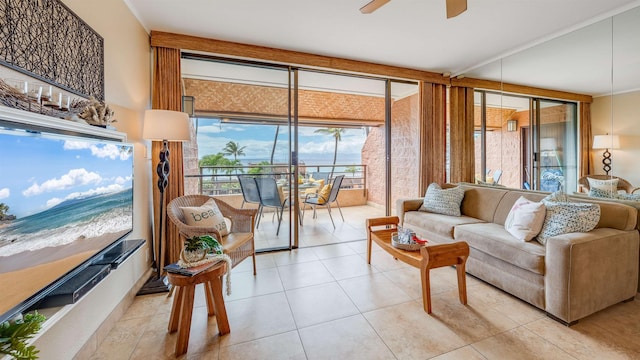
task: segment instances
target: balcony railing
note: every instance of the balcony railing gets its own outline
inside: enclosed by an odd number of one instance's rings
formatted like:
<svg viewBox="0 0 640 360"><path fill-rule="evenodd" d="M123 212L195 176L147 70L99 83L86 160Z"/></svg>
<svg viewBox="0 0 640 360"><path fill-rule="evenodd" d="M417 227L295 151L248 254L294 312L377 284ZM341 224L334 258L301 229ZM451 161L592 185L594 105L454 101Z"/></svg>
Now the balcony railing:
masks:
<svg viewBox="0 0 640 360"><path fill-rule="evenodd" d="M207 195L224 195L241 194L241 189L236 175L273 176L277 179L294 179L293 172L288 171L288 165L284 164L264 165L257 165L237 166L199 166L199 174L195 175L184 175L188 179L197 179L199 193ZM366 190L367 186L366 169L366 165L362 164L356 165L350 164L322 165L307 164L298 166L303 170L299 172L298 177L307 178L311 175L321 172L330 173L332 168L334 168L332 179L340 175L345 175L344 179L341 186L342 189L361 189Z"/></svg>

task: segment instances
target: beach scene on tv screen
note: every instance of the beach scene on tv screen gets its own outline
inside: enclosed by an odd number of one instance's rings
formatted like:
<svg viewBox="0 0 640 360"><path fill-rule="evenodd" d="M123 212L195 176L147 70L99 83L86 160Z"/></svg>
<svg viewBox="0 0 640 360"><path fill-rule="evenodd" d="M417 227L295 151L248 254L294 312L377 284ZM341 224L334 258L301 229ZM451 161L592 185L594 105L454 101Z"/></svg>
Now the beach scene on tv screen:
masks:
<svg viewBox="0 0 640 360"><path fill-rule="evenodd" d="M132 145L53 135L49 136L16 130L0 129L0 136L3 152L3 160L0 165L0 288L5 289L0 305L0 313L4 313L68 272L132 230L133 214L133 149Z"/></svg>

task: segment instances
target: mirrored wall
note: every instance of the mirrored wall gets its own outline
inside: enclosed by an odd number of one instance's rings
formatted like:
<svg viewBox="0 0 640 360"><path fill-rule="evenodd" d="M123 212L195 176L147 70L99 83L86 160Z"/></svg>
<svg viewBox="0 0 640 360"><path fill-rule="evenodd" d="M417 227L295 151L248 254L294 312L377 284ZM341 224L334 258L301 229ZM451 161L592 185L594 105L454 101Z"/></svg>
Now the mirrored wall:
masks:
<svg viewBox="0 0 640 360"><path fill-rule="evenodd" d="M545 122L546 129L529 128L531 132L539 131L532 144L520 141L520 146L530 146L537 161L544 154L561 154L560 163L572 162L571 169L567 169L563 184L569 193L582 190L576 179L580 177L580 136L572 137L571 133L584 132L579 127L579 108L573 108L572 103L579 107L580 100L573 99L559 103L548 100L567 100L563 93L580 94L590 96L591 138L590 154L592 163L591 174L617 176L636 186L640 186L640 171L635 165L640 155L640 87L640 8L636 2L636 7L624 9L613 15L507 56L465 73L464 77L491 80L506 84L513 84L556 91L555 96L541 97L538 111L562 110L563 116L556 116ZM531 119L500 118L500 128L517 132L501 131L500 141L493 140L483 146L500 146L491 153L505 154L505 147L513 146L507 137L512 137L516 133L523 137L522 127L535 117L536 107L531 104ZM488 96L486 105L504 111L510 109L512 94L495 90ZM514 171L512 160L502 155L497 165L494 158L491 167L499 167L504 171ZM607 149L610 154L610 170L603 163L603 154ZM548 135L551 128L564 130L562 136ZM607 135L604 146L593 138L601 135ZM573 111L578 119L574 124L566 122L571 121ZM521 185L515 182L507 186L523 187L527 179ZM486 169L476 168L477 173L490 170L486 163ZM525 157L524 150L511 156ZM541 149L556 144L554 149Z"/></svg>

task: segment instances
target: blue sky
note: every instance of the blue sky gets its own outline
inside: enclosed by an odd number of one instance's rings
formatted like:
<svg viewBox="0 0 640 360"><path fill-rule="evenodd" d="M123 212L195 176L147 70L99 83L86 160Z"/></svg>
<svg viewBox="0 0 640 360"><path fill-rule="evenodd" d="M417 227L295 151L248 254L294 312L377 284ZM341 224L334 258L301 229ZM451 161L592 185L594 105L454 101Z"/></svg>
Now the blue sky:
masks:
<svg viewBox="0 0 640 360"><path fill-rule="evenodd" d="M204 119L199 119L198 138L199 157L209 154L214 154L222 151L226 144L230 141L238 142L240 146L246 146L244 150L246 155L238 159L244 162L259 160L269 160L276 130L276 125L246 125L225 123L218 120ZM318 164L332 164L335 142L332 136L314 133L317 127L299 127L299 159L307 164L311 163ZM361 160L361 151L366 137L363 129L345 129L338 147L338 155L337 164L359 164ZM280 130L274 162L286 162L288 151L288 135L286 127L281 127Z"/></svg>
<svg viewBox="0 0 640 360"><path fill-rule="evenodd" d="M9 213L21 217L43 211L66 200L120 191L132 187L132 152L122 151L118 145L111 143L103 143L67 138L29 135L22 131L0 130L0 147L3 151L2 160L0 164L0 202L9 205Z"/></svg>

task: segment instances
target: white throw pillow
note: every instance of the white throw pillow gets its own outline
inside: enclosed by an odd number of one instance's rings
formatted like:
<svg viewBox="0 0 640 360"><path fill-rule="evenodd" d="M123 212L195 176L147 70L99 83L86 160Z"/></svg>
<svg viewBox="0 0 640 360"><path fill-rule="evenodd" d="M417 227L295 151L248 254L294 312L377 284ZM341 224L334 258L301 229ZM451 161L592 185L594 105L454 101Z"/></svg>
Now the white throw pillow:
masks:
<svg viewBox="0 0 640 360"><path fill-rule="evenodd" d="M422 211L426 211L441 214L455 216L461 216L461 212L460 207L465 193L464 189L458 186L453 188L443 189L436 183L431 183L428 188L425 195L422 207L419 209Z"/></svg>
<svg viewBox="0 0 640 360"><path fill-rule="evenodd" d="M508 215L504 225L506 230L517 239L523 241L529 241L536 237L541 231L545 218L546 211L544 203L531 201L521 196L513 205Z"/></svg>
<svg viewBox="0 0 640 360"><path fill-rule="evenodd" d="M542 200L546 208L545 220L541 231L536 240L545 246L548 238L559 235L574 232L586 232L590 231L596 227L600 218L600 207L598 204L586 203L560 202L550 201L548 197Z"/></svg>
<svg viewBox="0 0 640 360"><path fill-rule="evenodd" d="M605 191L610 194L613 194L617 193L618 180L617 178L613 179L605 180L595 179L587 177L588 184L590 189L597 189L603 191Z"/></svg>
<svg viewBox="0 0 640 360"><path fill-rule="evenodd" d="M219 232L223 237L229 233L227 225L224 218L215 201L216 200L211 199L201 206L199 207L183 207L181 208L187 224L191 226L208 227L212 227L219 231Z"/></svg>

